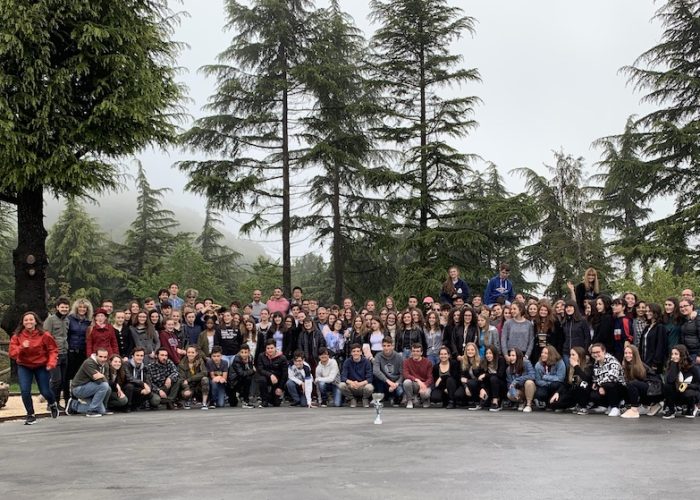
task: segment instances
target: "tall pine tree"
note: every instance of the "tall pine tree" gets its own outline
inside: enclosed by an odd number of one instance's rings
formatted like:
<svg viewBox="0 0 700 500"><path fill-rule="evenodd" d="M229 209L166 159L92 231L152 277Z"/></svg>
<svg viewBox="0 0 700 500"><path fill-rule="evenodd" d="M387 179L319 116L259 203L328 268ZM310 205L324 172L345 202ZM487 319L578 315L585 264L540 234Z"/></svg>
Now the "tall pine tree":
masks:
<svg viewBox="0 0 700 500"><path fill-rule="evenodd" d="M191 149L203 151L214 158L209 160L180 162L179 167L190 174L189 190L210 196L212 206L218 209L251 213L250 220L241 228L244 233L255 230L280 231L282 238L282 281L286 292L291 293L291 202L293 191L291 181L294 165L290 144L294 133L295 104L302 102L302 90L293 75L296 67L303 63L303 48L310 35L309 9L313 4L308 0L254 0L249 7L235 0L226 0L228 29L235 33L231 45L218 56L218 64L205 66L203 70L206 75L217 79L216 91L205 108L210 115L200 119L181 138Z"/></svg>
<svg viewBox="0 0 700 500"><path fill-rule="evenodd" d="M378 205L365 195L368 189L365 166L374 152L373 142L368 128L379 111L365 79L363 60L366 54L366 43L360 31L354 27L352 19L341 10L337 0L333 0L329 8L316 12L317 27L305 58L306 64L297 68L295 73L307 89L314 103L312 112L302 119L304 130L302 136L308 148L300 152L300 166L321 167L309 183L313 210L308 215L293 217L293 228L310 229L316 234L316 241L331 248L335 303L342 303L344 292L347 248L353 244L359 230L365 227L363 215L378 211Z"/></svg>
<svg viewBox="0 0 700 500"><path fill-rule="evenodd" d="M566 295L566 284L569 280L577 282L585 269L590 266L596 268L603 277L609 275L610 266L606 259L599 218L594 212L591 202L591 189L585 185L587 181L584 175L582 158L575 158L561 151L554 153L555 165L547 166L552 178L547 178L528 168L515 170L525 177L527 190L539 213L534 221L533 241L522 249L523 258L521 264L524 268L533 270L540 274L551 274L551 280L546 289L544 294L557 297Z"/></svg>
<svg viewBox="0 0 700 500"><path fill-rule="evenodd" d="M596 192L595 206L605 227L615 231L616 238L611 244L612 253L621 257L624 264L624 278L628 279L632 278L635 264L641 263L643 268L648 269L654 250L645 242L643 225L649 218L651 211L647 204L646 188L651 180L647 176L651 170L642 157L645 137L638 129L635 117L630 117L626 124L624 133L620 136L599 139L594 144L603 150L603 155L598 164L604 171L600 174L596 175L591 178L603 185Z"/></svg>
<svg viewBox="0 0 700 500"><path fill-rule="evenodd" d="M371 0L371 17L379 26L372 40L375 80L382 92L387 112L383 126L378 129L379 138L397 147L398 172L379 180L390 188L391 210L400 216L400 226L393 231L401 234L408 250L414 254L421 268L426 270L436 257L440 235L435 230L442 222L441 212L454 201L455 194L461 191L462 180L468 171L470 156L457 151L448 141L465 137L477 124L472 118L473 108L478 102L478 98L460 93L454 97L445 97L451 88L459 88L480 79L477 69L462 68L462 56L450 52L450 48L456 40L474 31L474 19L463 15L462 9L450 6L446 0Z"/></svg>
<svg viewBox="0 0 700 500"><path fill-rule="evenodd" d="M665 256L674 272L682 273L698 265L698 251L690 252L687 239L700 233L700 136L700 41L700 3L696 0L666 0L654 16L664 29L660 43L643 53L632 66L623 68L636 90L646 92L643 101L659 108L640 118L638 124L645 140L643 156L647 161L643 172L648 179L645 189L647 198L652 199L658 196L670 195L675 197L675 211L670 215L647 225L645 230L651 243L670 251ZM669 241L673 243L672 248L668 248Z"/></svg>
<svg viewBox="0 0 700 500"><path fill-rule="evenodd" d="M106 297L114 298L110 284L118 278L123 278L122 274L113 267L113 257L114 243L100 229L96 221L90 217L82 205L74 198L69 198L58 220L48 233L47 248L50 263L49 278L56 287L52 291L57 294L59 283L67 283L72 295L84 296L96 301Z"/></svg>
<svg viewBox="0 0 700 500"><path fill-rule="evenodd" d="M169 254L175 245L176 235L172 232L180 224L175 220L173 212L162 208L162 197L170 190L166 188L155 189L151 187L142 164L137 161L137 169L136 186L138 194L137 201L137 213L136 218L131 224L125 235L125 239L121 251L124 270L133 278L138 278L146 272L153 272L160 259Z"/></svg>
<svg viewBox="0 0 700 500"><path fill-rule="evenodd" d="M43 198L45 192L65 196L84 196L116 187L119 183L116 159L134 153L149 144L167 145L174 137L176 129L174 122L181 102L182 88L175 80L174 60L180 47L169 39L178 17L170 11L166 0L136 2L117 0L3 0L0 10L0 165L0 199L17 206L18 243L13 255L15 270L15 309L2 321L5 326L14 328L22 311L32 310L41 315L46 314L46 231L43 224Z"/></svg>

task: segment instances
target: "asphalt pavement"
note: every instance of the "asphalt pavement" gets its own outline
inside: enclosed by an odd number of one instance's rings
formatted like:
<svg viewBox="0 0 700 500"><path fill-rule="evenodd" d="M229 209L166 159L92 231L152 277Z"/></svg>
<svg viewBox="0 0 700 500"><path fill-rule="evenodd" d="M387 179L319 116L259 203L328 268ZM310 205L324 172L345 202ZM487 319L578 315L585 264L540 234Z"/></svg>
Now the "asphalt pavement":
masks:
<svg viewBox="0 0 700 500"><path fill-rule="evenodd" d="M255 409L227 408L207 411L197 410L141 412L91 419L80 416L61 416L56 420L42 419L34 426L23 426L21 421L0 423L0 496L4 499L39 498L49 499L116 498L269 498L273 499L416 498L444 499L483 498L534 499L563 498L693 498L700 495L698 468L700 453L700 422L683 418L667 421L649 416L633 421L599 415L580 416L542 412L527 414L510 411L496 413L459 410L387 408L382 425L373 425L374 410L361 408L277 408Z"/></svg>

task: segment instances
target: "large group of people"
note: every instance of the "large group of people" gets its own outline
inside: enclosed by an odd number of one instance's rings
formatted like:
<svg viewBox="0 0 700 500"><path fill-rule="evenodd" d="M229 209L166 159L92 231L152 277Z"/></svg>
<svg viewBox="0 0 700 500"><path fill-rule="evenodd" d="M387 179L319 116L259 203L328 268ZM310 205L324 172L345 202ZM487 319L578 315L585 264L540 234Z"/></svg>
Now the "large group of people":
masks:
<svg viewBox="0 0 700 500"><path fill-rule="evenodd" d="M373 393L382 393L385 404L394 406L498 411L510 409L529 413L536 409L578 414L603 413L628 419L661 414L664 419L697 416L700 399L700 323L692 290L683 290L680 299L671 296L662 304L648 303L629 292L616 299L601 293L596 270L589 267L577 287L569 282L570 296L554 301L517 294L504 263L481 294L472 294L456 267L450 268L437 298L411 296L401 309L391 297L358 305L348 296L341 305L322 306L296 286L288 299L278 287L265 302L261 290L255 290L249 303L234 301L224 307L188 288L181 299L176 282L143 301L133 300L124 309L115 309L111 300L104 300L96 310L87 299L58 298L53 312L42 322L33 311L25 313L10 342L10 356L16 361L27 425L36 422L30 387L35 379L54 419L61 413L97 417L117 411L130 412L143 410L235 407L262 408L284 405L304 407L369 407Z"/></svg>

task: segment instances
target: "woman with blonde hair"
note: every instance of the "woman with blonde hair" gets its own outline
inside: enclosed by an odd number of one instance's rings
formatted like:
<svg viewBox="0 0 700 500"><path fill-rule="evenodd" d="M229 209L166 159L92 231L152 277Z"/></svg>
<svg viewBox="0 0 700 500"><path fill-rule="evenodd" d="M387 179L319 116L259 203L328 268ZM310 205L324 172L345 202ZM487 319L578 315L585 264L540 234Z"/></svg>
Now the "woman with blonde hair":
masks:
<svg viewBox="0 0 700 500"><path fill-rule="evenodd" d="M460 384L455 393L455 398L461 406L467 405L468 409L472 409L477 407L476 403L479 399L480 395L480 382L479 378L483 372L481 360L477 345L473 342L468 342L465 346L460 366Z"/></svg>
<svg viewBox="0 0 700 500"><path fill-rule="evenodd" d="M571 295L571 299L576 301L580 311L583 315L586 300L595 300L600 293L600 285L597 271L592 267L588 267L584 273L582 282L574 287L573 283L570 281L566 282Z"/></svg>
<svg viewBox="0 0 700 500"><path fill-rule="evenodd" d="M83 298L75 300L67 317L68 321L67 338L68 346L66 376L64 379L64 395L69 395L69 382L76 374L87 357L87 333L92 323L94 309L90 301Z"/></svg>

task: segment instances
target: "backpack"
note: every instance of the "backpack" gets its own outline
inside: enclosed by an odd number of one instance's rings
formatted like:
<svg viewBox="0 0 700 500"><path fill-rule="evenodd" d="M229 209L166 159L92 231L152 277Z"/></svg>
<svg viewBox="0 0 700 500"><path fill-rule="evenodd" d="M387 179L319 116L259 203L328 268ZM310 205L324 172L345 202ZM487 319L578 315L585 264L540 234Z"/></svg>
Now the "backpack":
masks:
<svg viewBox="0 0 700 500"><path fill-rule="evenodd" d="M0 409L4 407L6 404L9 398L9 391L10 387L7 383L3 382L0 382Z"/></svg>

